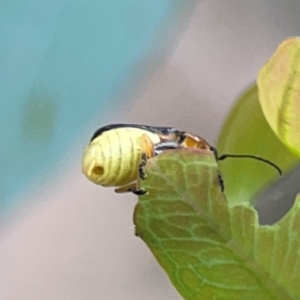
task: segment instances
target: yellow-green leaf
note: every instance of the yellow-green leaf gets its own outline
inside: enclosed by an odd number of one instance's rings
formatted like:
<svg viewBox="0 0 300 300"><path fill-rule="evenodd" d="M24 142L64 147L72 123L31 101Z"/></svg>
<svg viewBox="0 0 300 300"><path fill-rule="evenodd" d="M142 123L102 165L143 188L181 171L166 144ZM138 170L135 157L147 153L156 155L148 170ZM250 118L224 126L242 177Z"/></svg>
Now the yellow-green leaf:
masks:
<svg viewBox="0 0 300 300"><path fill-rule="evenodd" d="M247 154L259 156L269 160L275 163L281 168L284 173L297 163L300 160L290 152L279 140L269 126L262 112L258 98L258 91L255 84L242 94L231 110L225 122L219 135L217 146L219 154L229 153L234 154ZM261 162L250 159L230 159L218 162L224 180L226 197L231 205L243 202L255 201L254 197L260 190L270 182L278 180L279 176L276 170L269 166Z"/></svg>
<svg viewBox="0 0 300 300"><path fill-rule="evenodd" d="M142 184L149 194L141 196L135 210L134 219L137 235L141 237L155 256L157 260L167 273L174 286L185 299L195 300L200 299L261 300L276 299L281 300L300 299L300 197L296 202L293 208L285 218L275 225L271 226L259 226L257 212L248 203L230 208L219 186L217 165L212 154L196 149L181 149L172 151L167 151L149 161L146 167L147 178Z"/></svg>
<svg viewBox="0 0 300 300"><path fill-rule="evenodd" d="M300 156L300 38L295 37L284 40L270 59L263 67L259 73L257 80L259 91L259 98L263 112L268 122L275 133L292 152Z"/></svg>

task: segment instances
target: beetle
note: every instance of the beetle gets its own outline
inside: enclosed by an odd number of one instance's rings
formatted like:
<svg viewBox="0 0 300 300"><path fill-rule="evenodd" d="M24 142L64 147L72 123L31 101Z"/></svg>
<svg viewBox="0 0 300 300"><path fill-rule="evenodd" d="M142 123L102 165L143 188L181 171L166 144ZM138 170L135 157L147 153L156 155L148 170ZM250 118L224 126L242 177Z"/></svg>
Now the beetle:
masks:
<svg viewBox="0 0 300 300"><path fill-rule="evenodd" d="M161 153L166 150L181 148L197 148L213 152L215 156L216 160L223 160L229 157L248 157L258 159L274 166L281 175L281 171L277 166L271 162L262 158L251 155L236 155L226 154L219 157L216 149L201 137L193 134L170 127L157 127L145 125L131 124L112 124L99 128L93 135L89 144L84 151L82 165L82 170L88 179L96 184L106 187L116 187L115 192L119 193L128 192L132 192L137 195L142 195L147 192L140 188L140 179L144 180L146 177L144 170L147 160ZM224 190L224 183L219 173L219 181L222 192Z"/></svg>

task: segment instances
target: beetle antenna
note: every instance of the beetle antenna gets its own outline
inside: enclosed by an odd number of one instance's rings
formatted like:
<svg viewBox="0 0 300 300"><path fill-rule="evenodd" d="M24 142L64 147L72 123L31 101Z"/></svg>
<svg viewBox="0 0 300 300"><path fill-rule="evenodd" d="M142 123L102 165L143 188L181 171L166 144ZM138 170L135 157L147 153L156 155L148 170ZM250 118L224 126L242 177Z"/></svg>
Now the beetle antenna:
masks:
<svg viewBox="0 0 300 300"><path fill-rule="evenodd" d="M258 160L268 164L272 166L278 171L280 175L282 175L282 171L281 170L277 165L270 161L266 159L253 155L239 155L229 154L225 154L218 157L218 160L225 160L227 158L250 158Z"/></svg>

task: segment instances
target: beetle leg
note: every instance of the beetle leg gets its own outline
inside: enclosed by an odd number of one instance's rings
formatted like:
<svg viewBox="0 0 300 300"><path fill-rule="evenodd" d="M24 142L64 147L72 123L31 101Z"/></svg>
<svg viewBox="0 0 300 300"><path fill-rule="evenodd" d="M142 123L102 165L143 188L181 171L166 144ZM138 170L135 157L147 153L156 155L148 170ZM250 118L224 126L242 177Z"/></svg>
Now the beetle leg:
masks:
<svg viewBox="0 0 300 300"><path fill-rule="evenodd" d="M116 193L122 193L131 192L136 195L143 195L147 193L147 191L143 189L140 188L140 184L139 181L137 181L118 188L116 189L115 190ZM141 168L142 172L144 172L143 168L143 167ZM145 176L144 178L141 179L145 179ZM142 174L146 175L144 173Z"/></svg>
<svg viewBox="0 0 300 300"><path fill-rule="evenodd" d="M147 159L152 157L155 156L154 147L152 142L149 137L145 134L143 134L140 139L141 147L142 148L141 161L138 168L138 171L140 179L144 180L146 179L146 175L144 169L144 168L147 163Z"/></svg>
<svg viewBox="0 0 300 300"><path fill-rule="evenodd" d="M142 156L142 160L139 166L139 171L138 169L139 174L139 178L137 180L135 184L135 186L129 188L128 191L129 191L136 195L143 195L147 193L147 191L143 189L142 190L140 186L141 182L140 179L143 180L147 179L146 178L146 175L144 169L145 164L146 166L147 159L146 154L143 153Z"/></svg>
<svg viewBox="0 0 300 300"><path fill-rule="evenodd" d="M216 161L220 160L218 158L218 153L216 148L212 146L210 146L210 149L214 154Z"/></svg>
<svg viewBox="0 0 300 300"><path fill-rule="evenodd" d="M131 192L136 195L143 195L147 193L148 192L143 189L137 188L137 183L131 183L131 184L120 187L116 189L115 190L116 193L124 193Z"/></svg>
<svg viewBox="0 0 300 300"><path fill-rule="evenodd" d="M146 166L147 160L147 155L144 153L142 153L141 159L141 163L140 163L138 168L139 176L142 180L145 180L146 179L146 175L144 169L145 164Z"/></svg>
<svg viewBox="0 0 300 300"><path fill-rule="evenodd" d="M131 192L137 195L142 195L146 194L146 191L138 187L138 183L137 182L133 182L133 183L128 184L115 189L115 192L118 193L122 193Z"/></svg>
<svg viewBox="0 0 300 300"><path fill-rule="evenodd" d="M224 187L224 182L220 173L218 171L218 179L222 194L223 192L224 194L225 185Z"/></svg>
<svg viewBox="0 0 300 300"><path fill-rule="evenodd" d="M115 192L118 193L123 193L130 192L132 188L135 188L136 186L136 182L134 182L129 184L128 184L115 189Z"/></svg>
<svg viewBox="0 0 300 300"><path fill-rule="evenodd" d="M117 193L122 193L131 192L137 195L143 195L147 193L145 190L140 188L140 179L144 180L145 178L146 180L146 175L144 169L145 164L146 166L147 160L147 159L153 157L154 155L154 148L152 143L148 136L145 134L141 136L139 141L142 149L141 160L138 166L138 172L139 178L138 176L137 181L120 187L115 189L116 194Z"/></svg>
<svg viewBox="0 0 300 300"><path fill-rule="evenodd" d="M131 192L136 195L144 195L148 192L146 190L142 189L137 189L134 187L132 188L131 188L127 191Z"/></svg>
<svg viewBox="0 0 300 300"><path fill-rule="evenodd" d="M143 189L140 188L140 179L145 180L147 176L144 170L144 168L147 163L147 159L152 157L155 156L154 147L152 142L149 137L145 134L144 134L140 137L141 149L142 149L141 160L138 167L138 173L139 177L135 183L131 185L125 187L123 188L127 188L127 191L130 192L134 193L136 195L143 195L147 193L147 191Z"/></svg>

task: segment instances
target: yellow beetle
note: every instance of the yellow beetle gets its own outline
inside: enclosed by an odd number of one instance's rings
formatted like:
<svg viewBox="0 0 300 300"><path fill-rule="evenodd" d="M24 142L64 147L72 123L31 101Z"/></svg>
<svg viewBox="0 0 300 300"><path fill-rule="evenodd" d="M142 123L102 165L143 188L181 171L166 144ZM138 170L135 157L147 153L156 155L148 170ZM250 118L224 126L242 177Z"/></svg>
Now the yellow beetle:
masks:
<svg viewBox="0 0 300 300"><path fill-rule="evenodd" d="M218 157L216 149L210 145L207 141L200 137L192 134L169 127L154 127L145 125L127 124L113 124L102 127L95 132L92 137L90 143L85 149L83 157L82 168L83 172L89 180L96 184L108 187L116 187L116 193L129 192L139 195L145 194L145 191L140 188L140 179L145 179L145 174L143 169L148 159L160 154L163 151L182 147L189 148L199 148L213 152L217 160L222 160L228 157L249 157L264 161L272 165L281 172L277 166L270 162L264 159L250 155L234 155L226 154ZM224 190L223 182L220 175L219 180L222 191Z"/></svg>
<svg viewBox="0 0 300 300"><path fill-rule="evenodd" d="M96 131L92 137L90 144L86 147L83 157L83 172L89 180L97 184L108 187L115 186L117 193L131 191L137 194L142 194L146 192L139 188L139 184L138 175L144 180L145 176L143 171L143 167L148 159L168 149L175 149L179 147L195 147L209 150L213 149L205 140L175 129L170 127L154 127L145 125L127 124L112 124L101 128Z"/></svg>

